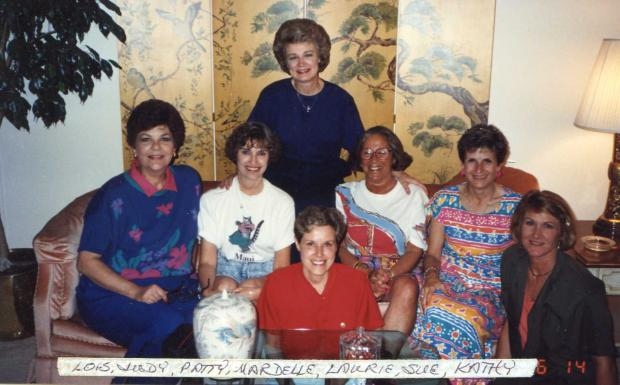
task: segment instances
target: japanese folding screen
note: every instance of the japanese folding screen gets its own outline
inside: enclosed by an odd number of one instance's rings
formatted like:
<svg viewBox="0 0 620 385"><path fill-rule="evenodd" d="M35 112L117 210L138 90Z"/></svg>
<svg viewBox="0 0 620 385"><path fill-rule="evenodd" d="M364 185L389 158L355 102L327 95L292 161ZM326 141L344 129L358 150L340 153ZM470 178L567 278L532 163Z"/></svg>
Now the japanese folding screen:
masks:
<svg viewBox="0 0 620 385"><path fill-rule="evenodd" d="M187 126L187 137L178 162L193 165L205 179L220 179L234 171L234 166L223 155L223 145L231 128L246 119L261 89L273 81L289 76L280 70L271 50L274 34L280 24L290 18L305 17L314 19L326 28L332 40L331 62L321 76L343 87L354 97L366 128L379 124L393 128L415 160L408 172L426 182L444 182L458 172L459 163L455 144L463 130L475 123L487 122L495 0L410 0L392 1L330 0L220 0L204 1L172 0L118 0L123 13L120 22L127 32L127 44L120 47L122 116L124 127L129 111L140 101L154 97L169 101L179 109ZM130 151L124 150L126 165L130 159Z"/></svg>

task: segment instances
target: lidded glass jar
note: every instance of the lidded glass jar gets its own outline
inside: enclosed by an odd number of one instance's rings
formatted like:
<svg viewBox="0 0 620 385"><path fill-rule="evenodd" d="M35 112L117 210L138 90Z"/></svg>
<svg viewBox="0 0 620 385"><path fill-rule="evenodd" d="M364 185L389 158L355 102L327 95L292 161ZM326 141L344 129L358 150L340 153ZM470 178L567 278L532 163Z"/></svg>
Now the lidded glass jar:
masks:
<svg viewBox="0 0 620 385"><path fill-rule="evenodd" d="M365 331L363 327L359 327L356 329L340 335L340 358L348 360L365 359L379 359L381 350L381 337L376 333L369 332Z"/></svg>

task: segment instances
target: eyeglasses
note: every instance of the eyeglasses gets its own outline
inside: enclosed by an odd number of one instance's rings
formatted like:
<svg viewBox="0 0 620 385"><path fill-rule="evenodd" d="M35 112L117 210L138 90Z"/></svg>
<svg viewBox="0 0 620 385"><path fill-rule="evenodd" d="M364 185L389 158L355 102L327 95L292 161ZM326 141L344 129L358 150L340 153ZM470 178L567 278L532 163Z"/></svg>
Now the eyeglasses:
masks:
<svg viewBox="0 0 620 385"><path fill-rule="evenodd" d="M188 284L184 283L178 287L172 290L167 293L167 303L170 304L178 302L188 302L200 298L200 292L198 288Z"/></svg>
<svg viewBox="0 0 620 385"><path fill-rule="evenodd" d="M361 158L367 160L373 159L371 158L376 155L377 159L382 160L386 159L392 150L387 147L383 147L375 150L369 149L371 148L363 149L361 152Z"/></svg>

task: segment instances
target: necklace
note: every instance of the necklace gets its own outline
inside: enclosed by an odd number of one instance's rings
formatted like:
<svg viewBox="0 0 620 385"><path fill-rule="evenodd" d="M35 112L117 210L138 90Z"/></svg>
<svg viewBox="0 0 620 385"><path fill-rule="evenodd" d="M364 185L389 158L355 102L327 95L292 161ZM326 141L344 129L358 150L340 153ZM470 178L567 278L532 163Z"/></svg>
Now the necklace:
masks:
<svg viewBox="0 0 620 385"><path fill-rule="evenodd" d="M319 78L318 90L315 94L307 96L301 94L297 89L295 85L294 79L291 78L291 84L296 94L297 99L305 112L309 113L315 105L320 93L323 88L324 84ZM312 100L311 104L304 103L304 97L309 99L307 100Z"/></svg>
<svg viewBox="0 0 620 385"><path fill-rule="evenodd" d="M301 96L299 92L296 92L296 95L299 102L306 113L309 113L312 109L316 103L319 94L312 96L312 104L310 105L308 105L304 103L302 95Z"/></svg>
<svg viewBox="0 0 620 385"><path fill-rule="evenodd" d="M553 269L553 268L550 270L544 273L535 273L530 266L528 269L531 275L536 278L542 277L548 275Z"/></svg>

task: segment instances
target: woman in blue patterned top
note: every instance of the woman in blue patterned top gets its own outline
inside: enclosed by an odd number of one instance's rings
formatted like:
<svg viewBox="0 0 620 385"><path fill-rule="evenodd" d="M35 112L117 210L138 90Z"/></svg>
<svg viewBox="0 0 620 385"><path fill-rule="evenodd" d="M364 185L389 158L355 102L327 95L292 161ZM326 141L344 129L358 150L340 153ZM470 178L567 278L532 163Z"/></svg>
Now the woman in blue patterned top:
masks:
<svg viewBox="0 0 620 385"><path fill-rule="evenodd" d="M82 273L77 290L77 302L80 315L87 325L111 341L128 348L126 357L158 357L162 355L161 344L180 324L191 323L193 309L198 300L196 295L179 296L175 294L196 291L197 281L191 278L191 254L197 234L197 215L202 182L196 171L187 166L175 166L171 164L184 140L186 129L179 113L171 104L155 99L143 102L132 111L127 123L127 143L133 150L134 160L129 170L111 179L100 188L91 201L85 214L83 231L79 248L78 270Z"/></svg>

